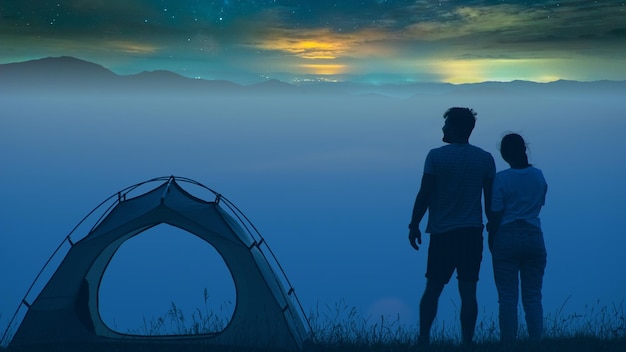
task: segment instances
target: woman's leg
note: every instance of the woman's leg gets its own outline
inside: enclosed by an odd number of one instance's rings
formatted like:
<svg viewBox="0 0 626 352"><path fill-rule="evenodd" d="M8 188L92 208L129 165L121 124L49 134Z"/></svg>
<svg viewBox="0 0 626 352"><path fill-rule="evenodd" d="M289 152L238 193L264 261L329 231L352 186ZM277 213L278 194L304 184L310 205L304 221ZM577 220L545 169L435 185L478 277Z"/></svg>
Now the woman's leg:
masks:
<svg viewBox="0 0 626 352"><path fill-rule="evenodd" d="M500 338L501 342L511 342L517 338L518 322L518 317L517 308L519 296L519 265L515 251L514 245L515 227L507 224L501 227L495 238L492 255L495 284L498 292L499 312Z"/></svg>
<svg viewBox="0 0 626 352"><path fill-rule="evenodd" d="M528 232L530 246L529 251L520 268L522 299L529 336L530 341L537 342L543 340L543 318L542 295L542 286L547 257L542 233L540 229L529 225L531 228Z"/></svg>

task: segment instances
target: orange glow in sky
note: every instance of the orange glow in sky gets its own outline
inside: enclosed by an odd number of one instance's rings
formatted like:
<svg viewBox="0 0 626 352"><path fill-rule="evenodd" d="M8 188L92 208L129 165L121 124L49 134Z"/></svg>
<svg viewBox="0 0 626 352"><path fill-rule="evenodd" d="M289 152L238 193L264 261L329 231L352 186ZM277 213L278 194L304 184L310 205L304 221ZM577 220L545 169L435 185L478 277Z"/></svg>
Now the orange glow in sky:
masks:
<svg viewBox="0 0 626 352"><path fill-rule="evenodd" d="M525 77L537 82L548 82L557 80L562 78L559 75L554 62L550 60L540 59L520 59L516 60L504 59L479 59L475 60L454 60L434 61L431 65L433 70L440 74L443 81L455 84L470 83L474 83L488 81L510 81Z"/></svg>
<svg viewBox="0 0 626 352"><path fill-rule="evenodd" d="M303 64L298 66L303 69L307 73L311 74L326 75L333 75L346 73L348 68L346 65L338 64Z"/></svg>

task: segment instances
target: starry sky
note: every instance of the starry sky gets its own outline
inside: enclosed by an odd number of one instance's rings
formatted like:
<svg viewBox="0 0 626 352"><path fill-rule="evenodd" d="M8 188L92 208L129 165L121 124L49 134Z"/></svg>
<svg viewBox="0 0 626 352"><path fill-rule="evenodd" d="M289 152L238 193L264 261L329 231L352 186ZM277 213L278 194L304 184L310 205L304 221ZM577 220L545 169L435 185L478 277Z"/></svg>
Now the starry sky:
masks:
<svg viewBox="0 0 626 352"><path fill-rule="evenodd" d="M528 1L506 0L362 0L333 1L325 0L230 0L216 1L194 0L0 0L0 64L52 56L73 56L98 63L120 74L132 74L147 70L167 69L187 76L208 79L227 79L242 83L274 78L289 81L303 79L348 80L374 83L427 82L467 83L493 80L506 81L519 79L543 82L564 79L587 81L605 79L626 80L626 6L623 0L532 0Z"/></svg>

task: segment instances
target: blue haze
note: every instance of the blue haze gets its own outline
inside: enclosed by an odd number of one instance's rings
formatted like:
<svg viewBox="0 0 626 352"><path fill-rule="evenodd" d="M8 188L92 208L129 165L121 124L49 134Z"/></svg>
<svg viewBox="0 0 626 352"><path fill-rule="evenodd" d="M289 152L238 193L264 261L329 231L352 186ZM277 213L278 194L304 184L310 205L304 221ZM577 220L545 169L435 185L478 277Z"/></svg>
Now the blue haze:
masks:
<svg viewBox="0 0 626 352"><path fill-rule="evenodd" d="M470 142L494 154L498 171L506 167L498 153L497 142L506 130L522 133L529 143L531 162L543 170L549 185L547 203L541 214L548 252L544 294L545 311L584 312L586 306L620 304L626 293L624 219L626 167L623 155L626 149L623 91L611 96L566 91L561 95L419 95L415 97L332 97L238 96L213 98L190 95L129 97L81 95L67 96L0 96L0 179L2 183L0 213L0 315L2 331L43 263L76 223L102 200L126 186L158 176L176 175L192 178L227 196L252 220L276 253L306 310L322 312L342 301L375 320L382 314L400 318L403 323L416 325L418 304L423 290L428 237L418 253L407 242L407 227L427 151L441 144L442 113L450 106L470 106L478 112L478 122ZM232 288L220 289L227 276L218 276L218 285L212 284L205 268L217 265L202 262L210 247L199 248L196 239L160 226L152 237L142 235L124 245L103 284L102 301L105 320L115 322L120 330L137 328L143 318L164 316L173 301L189 312L202 303L204 287L219 299L232 297ZM479 320L494 318L498 308L489 252L485 249L479 289ZM454 279L441 296L438 323L457 324L458 296Z"/></svg>

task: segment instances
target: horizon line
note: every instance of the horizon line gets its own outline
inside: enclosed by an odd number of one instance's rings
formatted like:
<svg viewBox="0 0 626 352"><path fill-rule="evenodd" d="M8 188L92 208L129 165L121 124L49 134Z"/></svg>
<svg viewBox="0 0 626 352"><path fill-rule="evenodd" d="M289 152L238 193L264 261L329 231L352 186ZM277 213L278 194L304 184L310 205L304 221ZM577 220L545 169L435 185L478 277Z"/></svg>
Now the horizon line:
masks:
<svg viewBox="0 0 626 352"><path fill-rule="evenodd" d="M299 74L288 72L262 73L243 72L241 73L250 77L256 76L258 80L254 81L250 78L246 79L247 83L230 78L212 78L200 76L189 75L173 70L164 68L151 70L149 69L137 71L133 73L120 73L109 67L97 62L75 56L65 55L60 56L44 56L16 61L10 61L0 60L0 65L22 64L50 59L70 59L92 64L99 66L120 77L131 77L145 73L168 72L186 79L193 80L210 81L225 81L242 86L248 86L275 81L295 86L299 86L311 84L335 84L348 83L372 86L405 86L422 84L445 85L458 86L491 83L508 83L521 82L537 84L547 84L561 82L586 83L603 82L626 82L626 80L599 79L595 80L578 80L562 78L547 81L522 79L502 80L490 80L471 82L459 82L459 83L440 81L424 81L408 79L403 80L383 79L367 79L367 77L376 76L400 76L396 74L366 74L362 75L352 74ZM362 80L356 80L344 79L347 77L362 77ZM290 79L276 78L280 76L292 76Z"/></svg>

